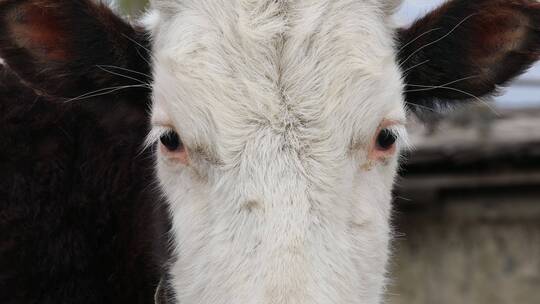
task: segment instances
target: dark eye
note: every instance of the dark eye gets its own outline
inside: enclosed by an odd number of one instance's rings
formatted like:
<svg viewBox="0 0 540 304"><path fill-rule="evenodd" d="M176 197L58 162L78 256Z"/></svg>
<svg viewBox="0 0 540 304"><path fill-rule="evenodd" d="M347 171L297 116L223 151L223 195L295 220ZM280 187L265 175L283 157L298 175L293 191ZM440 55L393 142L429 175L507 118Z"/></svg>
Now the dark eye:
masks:
<svg viewBox="0 0 540 304"><path fill-rule="evenodd" d="M382 129L378 135L376 142L378 151L379 150L386 151L392 148L396 142L397 138L396 134L390 130L386 129Z"/></svg>
<svg viewBox="0 0 540 304"><path fill-rule="evenodd" d="M168 131L160 137L160 141L162 145L172 152L183 149L183 144L180 139L179 135L174 131Z"/></svg>

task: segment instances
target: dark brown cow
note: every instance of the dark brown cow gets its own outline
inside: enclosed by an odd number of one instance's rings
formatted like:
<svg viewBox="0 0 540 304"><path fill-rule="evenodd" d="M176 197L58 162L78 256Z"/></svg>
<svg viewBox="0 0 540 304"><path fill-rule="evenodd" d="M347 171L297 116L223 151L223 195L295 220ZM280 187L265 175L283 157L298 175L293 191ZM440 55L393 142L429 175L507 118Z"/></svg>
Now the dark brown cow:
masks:
<svg viewBox="0 0 540 304"><path fill-rule="evenodd" d="M149 81L148 55L144 35L114 15L108 8L85 1L0 1L0 53L9 67L0 67L0 303L39 303L89 303L152 303L155 289L161 276L160 259L164 250L160 248L160 236L165 234L166 214L162 213L154 187L151 151L142 149L146 133L149 89L141 84Z"/></svg>

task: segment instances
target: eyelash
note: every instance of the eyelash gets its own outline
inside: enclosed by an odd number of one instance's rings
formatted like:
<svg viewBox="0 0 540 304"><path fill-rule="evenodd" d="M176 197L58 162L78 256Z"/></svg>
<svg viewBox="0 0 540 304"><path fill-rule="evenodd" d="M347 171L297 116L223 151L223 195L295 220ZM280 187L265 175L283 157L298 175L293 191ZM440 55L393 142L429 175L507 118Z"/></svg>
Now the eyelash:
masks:
<svg viewBox="0 0 540 304"><path fill-rule="evenodd" d="M161 137L166 134L170 132L176 132L173 127L167 126L166 126L157 125L153 126L146 138L144 144L144 148L148 148L151 147L160 142Z"/></svg>
<svg viewBox="0 0 540 304"><path fill-rule="evenodd" d="M391 125L380 130L379 132L386 130L392 134L396 139L394 144L396 147L403 148L407 150L411 147L410 138L409 140L408 134L403 126L399 125ZM377 137L379 134L378 132Z"/></svg>

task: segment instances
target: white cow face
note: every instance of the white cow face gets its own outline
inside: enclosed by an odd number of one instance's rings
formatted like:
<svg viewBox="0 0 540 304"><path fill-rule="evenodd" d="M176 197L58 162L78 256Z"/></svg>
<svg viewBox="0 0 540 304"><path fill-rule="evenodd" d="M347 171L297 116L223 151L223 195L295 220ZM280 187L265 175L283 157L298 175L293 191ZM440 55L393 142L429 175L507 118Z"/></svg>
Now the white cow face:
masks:
<svg viewBox="0 0 540 304"><path fill-rule="evenodd" d="M156 0L145 20L153 41L153 101L151 141L161 141L157 159L157 171L161 187L170 204L176 259L171 269L177 300L183 303L379 303L384 283L390 233L389 225L391 194L400 150L406 145L406 100L411 110L418 112L474 95L484 95L521 71L535 59L539 38L530 28L538 16L539 6L527 1L478 1L474 4L457 1L450 2L406 30L396 31L389 19L396 3L387 1L333 0L310 1L290 0ZM485 49L462 37L479 37L478 42L499 47ZM498 25L497 32L485 34L486 25ZM493 62L511 63L510 67L494 68ZM453 83L452 79L470 72L475 74ZM515 54L522 50L530 52L522 57ZM509 26L500 25L501 17Z"/></svg>

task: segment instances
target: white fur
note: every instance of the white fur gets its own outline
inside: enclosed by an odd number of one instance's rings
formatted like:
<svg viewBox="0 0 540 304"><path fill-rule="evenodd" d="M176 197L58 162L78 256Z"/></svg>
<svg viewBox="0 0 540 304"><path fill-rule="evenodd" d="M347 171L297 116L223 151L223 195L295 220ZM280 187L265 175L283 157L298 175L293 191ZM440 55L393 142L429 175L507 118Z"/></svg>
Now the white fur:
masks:
<svg viewBox="0 0 540 304"><path fill-rule="evenodd" d="M364 0L156 0L144 22L151 32L154 46L154 91L153 122L158 133L164 126L176 129L190 152L190 164L186 166L170 161L160 154L157 162L159 181L168 201L173 219L173 239L175 260L170 270L178 302L184 304L279 304L380 303L385 282L385 269L389 253L391 192L397 165L397 155L366 170L370 143L383 119L401 122L405 120L401 74L396 63L393 30L388 21L396 1Z"/></svg>

